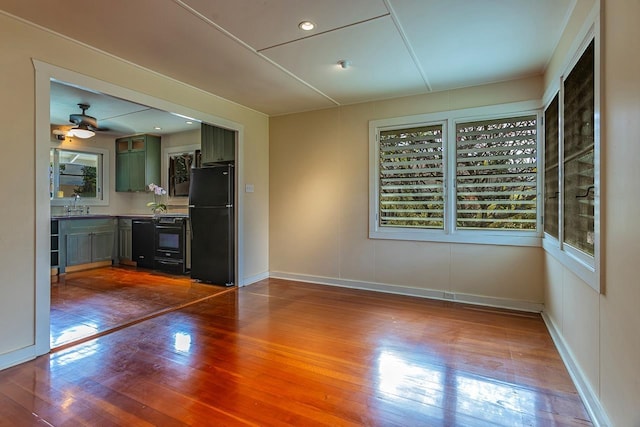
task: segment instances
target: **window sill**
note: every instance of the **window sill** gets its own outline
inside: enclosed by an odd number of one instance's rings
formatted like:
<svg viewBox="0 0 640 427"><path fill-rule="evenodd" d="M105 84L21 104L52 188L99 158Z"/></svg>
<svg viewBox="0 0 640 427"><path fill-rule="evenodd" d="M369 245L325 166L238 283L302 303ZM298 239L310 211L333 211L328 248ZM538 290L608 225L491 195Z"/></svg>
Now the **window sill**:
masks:
<svg viewBox="0 0 640 427"><path fill-rule="evenodd" d="M440 231L426 231L417 232L413 230L375 230L369 232L369 239L416 241L443 243L476 244L511 246L521 246L538 247L542 246L542 238L531 234L523 234L515 235L508 232L504 232L500 234L495 234L476 230L467 232L462 230L452 234L446 234Z"/></svg>

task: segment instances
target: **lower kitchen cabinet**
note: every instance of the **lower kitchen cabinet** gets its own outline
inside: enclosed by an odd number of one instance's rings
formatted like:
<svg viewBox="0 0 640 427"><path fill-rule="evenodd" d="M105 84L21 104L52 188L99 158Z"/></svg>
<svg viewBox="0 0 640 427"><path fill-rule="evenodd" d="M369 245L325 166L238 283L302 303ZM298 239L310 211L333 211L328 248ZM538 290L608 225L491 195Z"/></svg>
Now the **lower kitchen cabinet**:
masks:
<svg viewBox="0 0 640 427"><path fill-rule="evenodd" d="M81 219L59 220L60 241L65 243L60 251L59 270L62 274L67 267L110 261L114 260L116 256L116 222L114 218L103 218L99 219Z"/></svg>
<svg viewBox="0 0 640 427"><path fill-rule="evenodd" d="M89 263L92 262L91 250L92 244L91 233L78 233L76 234L66 234L66 265L70 266Z"/></svg>
<svg viewBox="0 0 640 427"><path fill-rule="evenodd" d="M115 241L115 234L114 230L109 232L96 232L91 234L91 262L109 261L113 260L113 249Z"/></svg>

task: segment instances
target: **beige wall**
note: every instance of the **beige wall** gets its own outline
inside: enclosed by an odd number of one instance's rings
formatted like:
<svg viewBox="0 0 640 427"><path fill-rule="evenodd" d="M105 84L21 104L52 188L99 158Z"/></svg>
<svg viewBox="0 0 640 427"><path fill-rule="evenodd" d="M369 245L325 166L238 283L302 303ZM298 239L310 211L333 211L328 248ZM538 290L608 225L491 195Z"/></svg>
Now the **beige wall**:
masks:
<svg viewBox="0 0 640 427"><path fill-rule="evenodd" d="M536 99L542 97L542 79L533 78L519 81L336 108L272 118L270 122L270 212L270 270L272 274L311 280L324 279L330 282L345 281L355 286L381 284L410 293L421 294L420 290L434 290L485 297L494 301L504 300L507 306L513 301L543 303L542 277L543 261L541 248L380 240L368 239L369 155L368 121L378 119Z"/></svg>
<svg viewBox="0 0 640 427"><path fill-rule="evenodd" d="M640 180L640 170L637 164L640 154L640 58L631 52L640 52L640 28L637 23L640 12L640 1L604 0L602 4L602 100L601 211L603 293L599 294L550 256L546 255L545 311L559 330L577 364L614 426L640 426L640 332L640 282L637 263L640 259L640 228L636 225L640 214L640 202L636 188ZM553 62L563 62L556 57L564 53L559 50ZM569 46L569 42L565 40L563 46Z"/></svg>
<svg viewBox="0 0 640 427"><path fill-rule="evenodd" d="M586 27L589 27L593 23L589 22L589 16L593 11L597 0L577 0L575 4L573 11L567 22L566 28L553 56L548 65L545 74L545 88L555 85L556 87L559 82L560 74L563 73L567 64L573 57L568 54L576 41L576 35Z"/></svg>
<svg viewBox="0 0 640 427"><path fill-rule="evenodd" d="M640 216L640 200L638 196L640 147L640 58L637 54L640 50L640 27L637 22L640 15L640 1L616 0L606 0L604 13L603 78L604 91L603 182L603 201L605 214L603 224L605 263L605 294L600 299L600 392L602 400L615 425L640 425L640 321L640 276L639 272L640 250L640 228L637 223Z"/></svg>
<svg viewBox="0 0 640 427"><path fill-rule="evenodd" d="M3 130L2 145L4 163L0 171L0 180L16 184L1 186L0 194L5 202L0 207L0 241L2 253L0 260L0 364L11 363L12 354L20 353L33 346L35 338L36 251L35 244L35 228L42 229L47 220L48 212L36 212L35 175L34 159L38 150L48 150L50 140L35 141L35 82L34 59L156 98L174 103L189 109L237 123L243 126L244 138L243 154L245 166L243 180L256 183L255 192L248 195L242 194L244 205L244 278L265 274L268 270L268 118L261 114L154 73L142 69L20 22L0 13L0 91L3 101L0 105L0 126Z"/></svg>
<svg viewBox="0 0 640 427"><path fill-rule="evenodd" d="M34 140L34 58L197 110L244 124L244 182L255 185L255 193L242 193L245 205L245 277L261 275L268 271L442 290L520 300L542 301L544 291L545 311L557 325L572 354L615 426L640 425L640 368L640 325L638 263L640 252L640 199L634 195L640 176L637 160L640 156L640 58L632 53L640 51L640 28L636 22L640 12L639 0L603 0L603 86L602 227L604 292L601 296L541 249L368 240L368 169L367 121L405 115L540 98L543 84L537 79L479 87L273 118L269 122L264 116L31 27L0 14L0 91L7 102L0 103L4 167L0 169L0 179L20 185L2 186L0 193L5 202L0 207L0 272L0 356L34 344L35 255L35 182L34 159L36 147L49 142ZM556 77L574 40L567 36L561 43L545 77L545 89ZM576 10L586 17L592 0L579 1ZM571 22L574 35L582 25L580 19Z"/></svg>

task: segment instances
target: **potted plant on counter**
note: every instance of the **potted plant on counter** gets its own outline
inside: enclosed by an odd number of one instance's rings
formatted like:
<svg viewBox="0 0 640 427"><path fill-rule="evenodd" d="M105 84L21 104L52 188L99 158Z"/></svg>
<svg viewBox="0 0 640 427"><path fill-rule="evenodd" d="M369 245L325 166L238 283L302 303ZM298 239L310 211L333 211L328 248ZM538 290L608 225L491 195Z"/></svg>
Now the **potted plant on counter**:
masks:
<svg viewBox="0 0 640 427"><path fill-rule="evenodd" d="M148 202L147 206L151 208L152 212L155 214L163 213L167 211L167 206L163 201L167 194L166 190L159 186L151 182L148 187L153 194L154 201Z"/></svg>

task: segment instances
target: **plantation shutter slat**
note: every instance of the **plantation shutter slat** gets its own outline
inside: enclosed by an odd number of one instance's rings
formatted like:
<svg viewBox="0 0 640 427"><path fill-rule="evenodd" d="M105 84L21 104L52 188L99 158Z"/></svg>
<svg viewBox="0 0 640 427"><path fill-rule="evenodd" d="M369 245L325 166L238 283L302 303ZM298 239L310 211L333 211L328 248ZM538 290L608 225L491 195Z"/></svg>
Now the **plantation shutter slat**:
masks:
<svg viewBox="0 0 640 427"><path fill-rule="evenodd" d="M397 158L393 161L382 162L381 165L391 167L397 168L399 166L404 166L415 167L410 169L420 169L420 165L430 165L441 166L443 162L439 159L431 160L424 160L424 154L420 153L421 157L417 159L408 161L404 161L400 160L402 158ZM408 157L403 157L402 160L406 159ZM432 169L438 169L437 167Z"/></svg>
<svg viewBox="0 0 640 427"><path fill-rule="evenodd" d="M514 137L508 137L494 138L493 141L498 142L509 142L511 145L508 147L527 147L532 141L526 136L516 136ZM461 145L458 151L463 152L468 149L463 148L466 147L465 145ZM497 150L505 150L501 146L494 149ZM465 137L470 137L472 135L464 134Z"/></svg>
<svg viewBox="0 0 640 427"><path fill-rule="evenodd" d="M523 159L532 160L532 153L519 153L521 154L503 155L495 155L495 154L491 156L491 161L517 159ZM460 152L458 152L458 163L469 162L477 162L478 160L477 156L467 157L461 157ZM515 162L517 165L526 164L526 162L520 163ZM489 150L486 150L485 153L489 153ZM535 156L535 150L533 150L534 154ZM535 157L533 157L533 158L535 162ZM504 165L507 166L512 166L510 165Z"/></svg>
<svg viewBox="0 0 640 427"><path fill-rule="evenodd" d="M515 187L522 188L531 187L531 185L527 186L527 185L520 182L473 182L463 183L459 182L457 187L460 191L460 189L476 188L483 187ZM535 185L531 188L535 189Z"/></svg>
<svg viewBox="0 0 640 427"><path fill-rule="evenodd" d="M379 207L379 225L388 227L444 229L444 194L442 125L437 125L381 131L379 138Z"/></svg>
<svg viewBox="0 0 640 427"><path fill-rule="evenodd" d="M441 173L441 165L440 167L426 168L407 168L399 169L401 168L390 170L384 170L380 173L385 176L398 175L407 175L410 171L413 175L417 176L421 174L425 176L429 174L436 174Z"/></svg>
<svg viewBox="0 0 640 427"><path fill-rule="evenodd" d="M462 229L536 230L537 225L537 130L536 115L460 123L456 127L456 226Z"/></svg>
<svg viewBox="0 0 640 427"><path fill-rule="evenodd" d="M407 146L406 141L401 138L391 138L384 141L388 144L395 143L393 144L402 143L397 145L392 146L388 145L384 147L381 147L381 152L385 153L396 152L405 150ZM441 142L433 143L428 143L420 144L419 142L426 141L421 139L415 139L411 145L412 148L417 150L426 149L437 149L441 146Z"/></svg>
<svg viewBox="0 0 640 427"><path fill-rule="evenodd" d="M535 206L537 201L533 200L515 200L513 201L509 201L510 206L511 205L531 205ZM481 205L485 204L486 205L495 204L497 200L487 199L486 200L482 200L474 201L475 206L476 205ZM463 205L467 202L460 202L459 201L458 206L465 206Z"/></svg>
<svg viewBox="0 0 640 427"><path fill-rule="evenodd" d="M471 166L460 166L456 169L459 171L486 171L497 170L506 171L516 170L519 168L525 170L530 171L531 167L526 165L516 164L502 164L484 165L482 164L478 165L476 160L476 164Z"/></svg>

